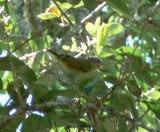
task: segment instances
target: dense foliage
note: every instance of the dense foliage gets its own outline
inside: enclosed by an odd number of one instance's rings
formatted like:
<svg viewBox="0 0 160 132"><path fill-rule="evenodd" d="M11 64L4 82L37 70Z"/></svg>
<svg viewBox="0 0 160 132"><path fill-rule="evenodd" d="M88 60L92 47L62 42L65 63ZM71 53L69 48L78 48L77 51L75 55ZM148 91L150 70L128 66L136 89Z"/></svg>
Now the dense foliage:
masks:
<svg viewBox="0 0 160 132"><path fill-rule="evenodd" d="M0 54L1 52L0 62L0 131L10 132L18 130L26 132L49 131L55 131L59 132L66 131L86 131L109 132L129 132L133 131L144 132L160 131L160 40L160 31L159 27L160 13L160 0L58 0L0 0ZM66 54L75 57L87 58L91 56L98 56L102 61L100 68L95 71L87 73L81 74L69 71L64 68L54 56L47 52L46 48L51 48L61 54Z"/></svg>

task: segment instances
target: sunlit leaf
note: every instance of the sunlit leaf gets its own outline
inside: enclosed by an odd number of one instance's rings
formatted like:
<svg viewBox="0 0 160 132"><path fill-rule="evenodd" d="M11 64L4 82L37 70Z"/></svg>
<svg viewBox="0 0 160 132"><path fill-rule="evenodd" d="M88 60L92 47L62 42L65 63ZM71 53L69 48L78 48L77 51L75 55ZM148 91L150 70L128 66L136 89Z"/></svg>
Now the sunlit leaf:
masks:
<svg viewBox="0 0 160 132"><path fill-rule="evenodd" d="M120 24L116 23L112 23L108 26L109 36L117 34L121 32L122 32L123 28L124 27Z"/></svg>
<svg viewBox="0 0 160 132"><path fill-rule="evenodd" d="M129 55L133 54L134 56L141 57L142 54L140 50L138 49L135 50L133 47L127 46L123 46L121 47L116 50L117 52L118 53L123 54L127 53L125 54L131 54Z"/></svg>
<svg viewBox="0 0 160 132"><path fill-rule="evenodd" d="M42 13L38 15L39 18L43 20L46 20L51 19L57 17L56 15L51 12L44 12L46 13Z"/></svg>
<svg viewBox="0 0 160 132"><path fill-rule="evenodd" d="M88 31L90 35L95 36L96 36L97 28L96 30L95 25L89 22L88 22L85 27L87 31Z"/></svg>
<svg viewBox="0 0 160 132"><path fill-rule="evenodd" d="M98 47L101 46L106 45L107 44L108 36L108 28L107 24L105 24L103 23L99 28L97 32L97 42L96 49L100 48Z"/></svg>
<svg viewBox="0 0 160 132"><path fill-rule="evenodd" d="M50 6L46 11L46 12L50 12L56 16L59 17L61 16L61 12L60 11L55 4L54 4L50 5Z"/></svg>
<svg viewBox="0 0 160 132"><path fill-rule="evenodd" d="M153 111L156 116L156 117L160 119L160 112L159 114L160 108L160 102L156 100L150 99L152 100L145 100L143 101L147 106L149 109Z"/></svg>

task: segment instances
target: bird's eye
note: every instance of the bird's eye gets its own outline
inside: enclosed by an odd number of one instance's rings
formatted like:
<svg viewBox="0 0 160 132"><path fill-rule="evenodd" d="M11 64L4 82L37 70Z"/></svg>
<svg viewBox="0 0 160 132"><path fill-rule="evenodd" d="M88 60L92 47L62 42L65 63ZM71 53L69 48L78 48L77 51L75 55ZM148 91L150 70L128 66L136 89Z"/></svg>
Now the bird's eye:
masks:
<svg viewBox="0 0 160 132"><path fill-rule="evenodd" d="M101 63L101 59L97 58L97 60L96 58L97 62Z"/></svg>

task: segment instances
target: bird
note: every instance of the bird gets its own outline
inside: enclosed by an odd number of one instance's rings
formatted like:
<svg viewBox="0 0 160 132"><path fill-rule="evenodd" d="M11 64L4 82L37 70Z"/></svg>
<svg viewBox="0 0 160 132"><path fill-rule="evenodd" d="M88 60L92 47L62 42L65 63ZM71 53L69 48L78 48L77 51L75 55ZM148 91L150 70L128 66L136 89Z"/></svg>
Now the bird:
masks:
<svg viewBox="0 0 160 132"><path fill-rule="evenodd" d="M71 56L62 54L58 54L58 53L50 49L46 49L55 56L57 60L61 63L64 68L72 72L77 73L87 73L91 71L93 71L97 69L99 69L101 62L101 60L97 57L81 58L80 57L76 58L75 58Z"/></svg>

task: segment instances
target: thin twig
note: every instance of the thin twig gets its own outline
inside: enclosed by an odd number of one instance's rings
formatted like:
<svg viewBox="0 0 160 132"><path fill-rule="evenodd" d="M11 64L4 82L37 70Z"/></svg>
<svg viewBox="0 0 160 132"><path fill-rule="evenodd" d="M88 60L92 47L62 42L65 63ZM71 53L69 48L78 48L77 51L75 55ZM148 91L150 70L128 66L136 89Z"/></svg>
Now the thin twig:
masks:
<svg viewBox="0 0 160 132"><path fill-rule="evenodd" d="M88 48L88 43L87 45L85 38L83 36L78 30L68 17L57 3L55 0L52 0L54 4L55 4L62 14L67 20L69 23L74 29L84 43Z"/></svg>
<svg viewBox="0 0 160 132"><path fill-rule="evenodd" d="M12 120L13 122L13 119L20 117L21 117L21 116L26 114L26 110L25 112L24 107L20 107L18 108L16 113L10 116L4 116L5 119L1 120L2 121L4 122L1 122L0 127L1 132L2 131L7 127L8 127L8 125ZM1 117L0 116L0 118L1 118ZM3 117L2 117L2 118L3 118Z"/></svg>
<svg viewBox="0 0 160 132"><path fill-rule="evenodd" d="M139 121L148 113L149 109L147 109L138 120ZM134 123L129 130L128 132L132 132L133 128L134 130L135 125Z"/></svg>
<svg viewBox="0 0 160 132"><path fill-rule="evenodd" d="M40 22L40 21L37 16L32 6L32 4L30 0L24 0L25 5L27 10L27 16L29 21L32 28L32 32L33 32L38 35L41 36L43 35L43 28Z"/></svg>
<svg viewBox="0 0 160 132"><path fill-rule="evenodd" d="M141 38L144 32L145 28L147 24L146 22L142 28L141 32L139 36L135 47L130 57L129 62L127 65L126 69L125 70L122 74L122 79L121 77L122 81L125 77L126 73L127 73L132 61L132 59L136 51L139 46L139 41Z"/></svg>
<svg viewBox="0 0 160 132"><path fill-rule="evenodd" d="M20 93L19 87L17 87L17 81L16 83L17 78L16 73L14 71L15 67L14 67L12 58L10 56L11 56L9 43L8 36L6 33L6 41L8 49L8 54L9 52L8 56L9 56L9 61L11 68L13 72L12 72L14 80L13 84L14 82L14 87L12 88L15 88L16 93L18 97L19 103L20 101L21 106L24 106L25 104L23 100L22 95Z"/></svg>
<svg viewBox="0 0 160 132"><path fill-rule="evenodd" d="M106 7L106 2L104 0L104 2L96 7L91 13L81 20L81 24L83 24L88 21L93 17L95 17L96 14L100 11L101 11L101 10L105 5Z"/></svg>
<svg viewBox="0 0 160 132"><path fill-rule="evenodd" d="M26 40L22 43L16 47L11 51L11 55L13 53L19 49L24 45L35 37L35 36L36 35L32 36L28 39Z"/></svg>

